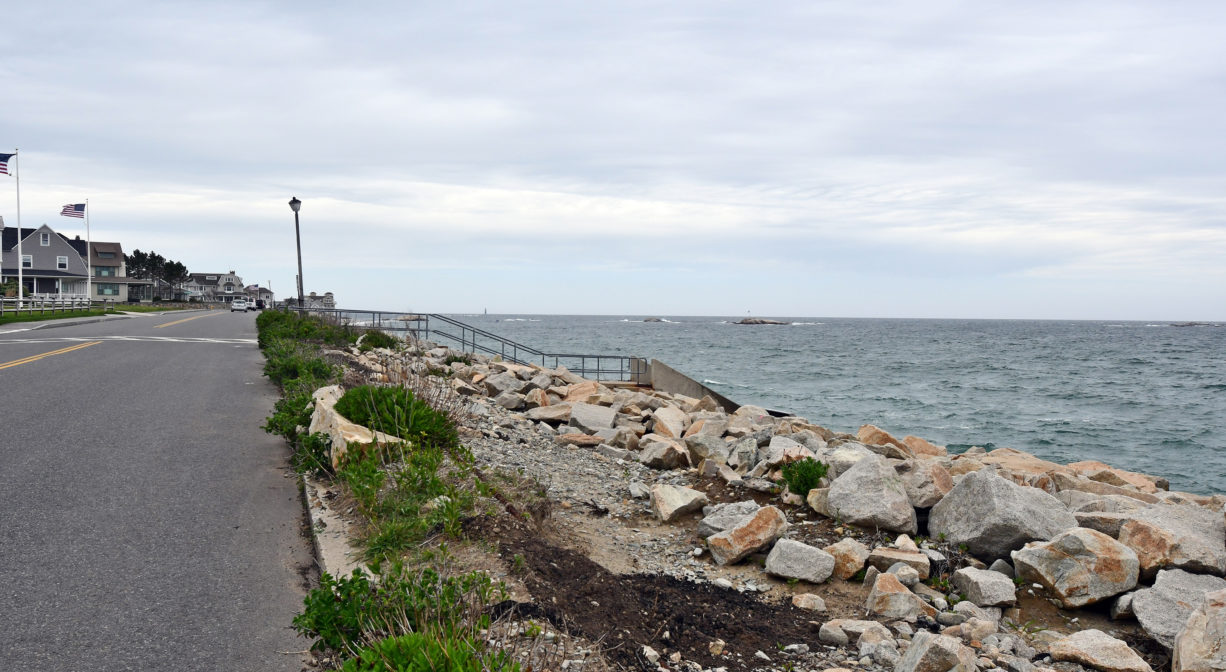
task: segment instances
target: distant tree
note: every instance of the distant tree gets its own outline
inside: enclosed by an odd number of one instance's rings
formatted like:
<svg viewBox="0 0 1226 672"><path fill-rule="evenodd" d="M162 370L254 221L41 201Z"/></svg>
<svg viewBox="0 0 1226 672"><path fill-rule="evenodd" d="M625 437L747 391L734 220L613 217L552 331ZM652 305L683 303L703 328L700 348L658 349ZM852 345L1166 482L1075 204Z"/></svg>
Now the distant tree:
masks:
<svg viewBox="0 0 1226 672"><path fill-rule="evenodd" d="M166 298L167 290L178 284L185 282L190 276L187 267L180 262L168 259L155 252L143 252L135 248L130 255L125 255L125 262L128 276L139 279L151 280L155 289L156 294L161 298Z"/></svg>

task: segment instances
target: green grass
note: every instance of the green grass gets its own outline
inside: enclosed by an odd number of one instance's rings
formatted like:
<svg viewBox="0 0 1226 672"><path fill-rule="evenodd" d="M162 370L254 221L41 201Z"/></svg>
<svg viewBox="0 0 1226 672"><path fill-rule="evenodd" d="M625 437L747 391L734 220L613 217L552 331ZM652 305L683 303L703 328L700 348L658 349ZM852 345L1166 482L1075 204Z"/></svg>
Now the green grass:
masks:
<svg viewBox="0 0 1226 672"><path fill-rule="evenodd" d="M200 306L195 306L180 304L117 304L116 310L121 312L148 313L200 309Z"/></svg>
<svg viewBox="0 0 1226 672"><path fill-rule="evenodd" d="M12 314L6 305L5 313L0 319L0 325L13 323L30 322L100 316L114 313L110 311L94 310L87 311L34 313L23 312L19 314Z"/></svg>

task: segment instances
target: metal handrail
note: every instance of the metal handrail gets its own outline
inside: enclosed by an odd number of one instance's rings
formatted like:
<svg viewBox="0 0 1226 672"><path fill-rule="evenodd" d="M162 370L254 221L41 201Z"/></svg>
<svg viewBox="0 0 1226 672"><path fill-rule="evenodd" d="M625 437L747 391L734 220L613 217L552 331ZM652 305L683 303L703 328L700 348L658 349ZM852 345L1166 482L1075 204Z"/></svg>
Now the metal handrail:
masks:
<svg viewBox="0 0 1226 672"><path fill-rule="evenodd" d="M534 365L555 369L562 366L582 377L599 380L639 381L647 376L647 361L634 356L614 355L549 353L440 314L396 313L385 311L300 307L289 305L288 310L329 316L340 325L360 323L387 332L403 332L405 338L426 341L441 337L459 344L460 351L499 356L505 361L522 365ZM431 320L448 325L441 329L431 327ZM478 337L485 338L487 342L478 341Z"/></svg>

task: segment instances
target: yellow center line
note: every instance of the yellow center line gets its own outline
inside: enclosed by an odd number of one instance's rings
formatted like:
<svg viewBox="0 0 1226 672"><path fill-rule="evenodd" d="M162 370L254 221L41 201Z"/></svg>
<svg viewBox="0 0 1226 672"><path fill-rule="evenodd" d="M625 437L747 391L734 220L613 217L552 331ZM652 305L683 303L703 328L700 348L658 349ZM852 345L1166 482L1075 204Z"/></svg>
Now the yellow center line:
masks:
<svg viewBox="0 0 1226 672"><path fill-rule="evenodd" d="M102 343L102 341L93 341L79 344L56 350L4 363L0 363L0 369L5 369L40 360L45 358L78 350Z"/></svg>
<svg viewBox="0 0 1226 672"><path fill-rule="evenodd" d="M204 314L182 319L167 323L155 326L154 328L163 328L180 324L189 321L206 317L214 316L220 313L207 313Z"/></svg>

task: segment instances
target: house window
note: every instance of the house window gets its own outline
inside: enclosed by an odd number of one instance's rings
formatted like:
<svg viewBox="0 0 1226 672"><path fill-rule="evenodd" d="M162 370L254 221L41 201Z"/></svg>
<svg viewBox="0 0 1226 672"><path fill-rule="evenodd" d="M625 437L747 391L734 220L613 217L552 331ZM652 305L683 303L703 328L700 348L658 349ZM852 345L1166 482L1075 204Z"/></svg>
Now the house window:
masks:
<svg viewBox="0 0 1226 672"><path fill-rule="evenodd" d="M206 276L205 279L210 281L214 281L217 280L217 276L213 275L209 276Z"/></svg>
<svg viewBox="0 0 1226 672"><path fill-rule="evenodd" d="M115 258L115 253L111 252L98 252L97 254L98 258L103 259L111 259Z"/></svg>
<svg viewBox="0 0 1226 672"><path fill-rule="evenodd" d="M119 293L119 284L113 283L99 283L94 286L96 286L98 295L103 296L117 296Z"/></svg>
<svg viewBox="0 0 1226 672"><path fill-rule="evenodd" d="M225 292L229 293L233 292L234 286L235 285L230 284L226 284L225 287Z"/></svg>
<svg viewBox="0 0 1226 672"><path fill-rule="evenodd" d="M95 276L98 277L113 277L117 275L116 271L116 267L104 266L94 266Z"/></svg>
<svg viewBox="0 0 1226 672"><path fill-rule="evenodd" d="M50 246L50 233L46 232L42 232L40 235L40 246Z"/></svg>
<svg viewBox="0 0 1226 672"><path fill-rule="evenodd" d="M68 256L57 256L56 259L57 269L62 270L66 270L68 267Z"/></svg>
<svg viewBox="0 0 1226 672"><path fill-rule="evenodd" d="M22 255L21 260L22 268L27 269L32 268L32 255Z"/></svg>

